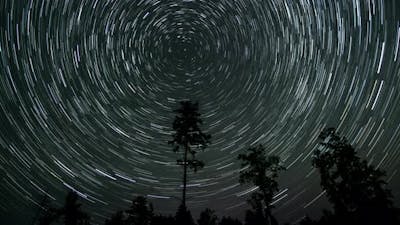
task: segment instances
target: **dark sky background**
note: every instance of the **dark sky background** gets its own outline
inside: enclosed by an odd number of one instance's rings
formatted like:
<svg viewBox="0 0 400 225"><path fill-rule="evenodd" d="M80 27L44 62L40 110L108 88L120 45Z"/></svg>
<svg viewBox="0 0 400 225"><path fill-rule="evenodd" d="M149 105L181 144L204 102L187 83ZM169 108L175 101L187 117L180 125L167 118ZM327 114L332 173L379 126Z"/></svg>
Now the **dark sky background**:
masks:
<svg viewBox="0 0 400 225"><path fill-rule="evenodd" d="M76 190L83 198L84 208L90 212L95 222L101 222L115 210L127 208L134 196L145 195L153 203L157 212L174 214L179 201L182 170L176 163L178 156L167 143L172 132L173 110L183 98L198 101L204 122L203 131L212 135L212 144L197 157L205 161L206 167L197 173L189 175L188 205L195 215L207 206L215 209L219 214L242 217L247 205L246 200L254 187L238 184L238 155L254 143L263 143L269 154L279 155L288 169L280 175L280 190L275 199L275 213L280 221L295 221L306 213L316 216L328 204L319 186L319 175L311 166L312 151L317 147L317 136L325 126L337 127L369 162L387 171L387 180L399 207L400 189L400 2L396 0L298 0L294 1L274 0L188 0L180 1L160 0L0 0L0 224L29 224L38 209L36 205L45 192L60 206L68 189Z"/></svg>

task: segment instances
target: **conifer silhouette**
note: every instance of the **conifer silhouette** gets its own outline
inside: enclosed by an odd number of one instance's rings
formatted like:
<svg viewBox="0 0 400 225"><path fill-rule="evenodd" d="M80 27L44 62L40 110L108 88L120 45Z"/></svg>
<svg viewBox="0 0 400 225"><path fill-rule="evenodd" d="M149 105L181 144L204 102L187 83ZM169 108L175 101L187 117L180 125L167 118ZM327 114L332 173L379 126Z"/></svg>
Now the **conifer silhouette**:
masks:
<svg viewBox="0 0 400 225"><path fill-rule="evenodd" d="M219 218L215 215L215 211L210 209L211 208L207 208L201 212L198 221L198 225L217 225L218 219Z"/></svg>
<svg viewBox="0 0 400 225"><path fill-rule="evenodd" d="M80 209L82 203L78 203L78 201L79 197L77 193L73 191L70 191L67 195L66 197L64 206L60 209L59 210L60 214L62 214L64 218L64 224L67 225L84 225L89 224L89 222L90 218L88 214L84 212Z"/></svg>
<svg viewBox="0 0 400 225"><path fill-rule="evenodd" d="M129 210L126 211L127 215L128 213L127 220L127 224L130 225L149 225L152 219L153 215L153 207L151 203L147 203L147 202L146 198L142 196L138 196L133 200Z"/></svg>
<svg viewBox="0 0 400 225"><path fill-rule="evenodd" d="M182 101L180 103L181 107L173 112L177 113L177 114L173 123L173 128L174 132L172 135L173 139L167 143L174 145L173 152L178 152L180 148L183 148L183 159L178 159L177 162L178 165L182 165L184 169L183 174L183 178L182 205L186 210L186 198L187 176L187 167L194 170L194 172L203 167L204 167L204 162L196 159L195 156L197 152L197 148L205 149L210 142L211 136L202 132L199 126L203 123L200 117L201 114L197 111L199 110L198 103L193 103L190 101ZM191 158L188 158L188 154L190 154Z"/></svg>

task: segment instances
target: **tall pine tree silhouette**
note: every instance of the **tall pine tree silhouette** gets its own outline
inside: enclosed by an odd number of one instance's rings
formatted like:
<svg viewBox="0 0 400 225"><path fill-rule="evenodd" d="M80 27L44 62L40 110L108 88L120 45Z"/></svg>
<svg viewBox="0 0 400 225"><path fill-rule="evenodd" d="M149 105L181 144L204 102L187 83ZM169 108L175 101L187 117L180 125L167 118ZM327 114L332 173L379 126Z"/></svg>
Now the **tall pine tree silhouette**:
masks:
<svg viewBox="0 0 400 225"><path fill-rule="evenodd" d="M173 110L177 114L173 123L173 128L174 132L172 135L173 139L168 143L174 146L173 151L178 152L180 148L183 150L183 158L177 160L177 164L183 166L183 181L182 201L181 203L185 209L186 207L186 198L187 176L187 171L188 167L196 172L200 168L204 167L204 162L196 159L195 156L199 148L204 150L210 142L211 135L203 133L199 127L202 123L200 116L198 103L193 103L190 101L181 101L179 109Z"/></svg>

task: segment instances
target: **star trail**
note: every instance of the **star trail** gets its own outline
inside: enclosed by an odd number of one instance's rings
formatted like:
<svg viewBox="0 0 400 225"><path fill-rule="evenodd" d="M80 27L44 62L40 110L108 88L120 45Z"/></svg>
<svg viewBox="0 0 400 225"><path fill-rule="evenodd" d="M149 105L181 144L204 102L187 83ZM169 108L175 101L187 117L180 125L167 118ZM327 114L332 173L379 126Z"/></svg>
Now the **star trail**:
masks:
<svg viewBox="0 0 400 225"><path fill-rule="evenodd" d="M205 168L188 176L188 206L195 215L204 208L211 207L221 215L242 215L247 206L246 199L257 187L239 184L238 178L240 165L236 157L251 145L262 143L270 154L279 155L287 168L279 178L280 190L274 198L275 213L281 221L293 221L308 213L315 215L328 204L319 185L319 174L311 166L312 151L318 147L317 138L323 127L333 126L355 146L361 156L387 172L387 179L398 206L400 195L400 33L400 2L396 0L299 0L295 1L275 0L266 1L240 0L185 0L181 1L165 0L1 0L0 8L0 221L18 221L22 215L33 219L39 201L45 193L57 204L62 204L67 190L74 190L81 196L94 221L100 223L114 211L126 207L135 196L144 195L153 203L156 211L166 214L175 213L181 194L182 168L175 163L180 156L167 143L171 138L174 111L181 100L188 99L199 102L204 132L212 135L210 146L196 156L205 162Z"/></svg>

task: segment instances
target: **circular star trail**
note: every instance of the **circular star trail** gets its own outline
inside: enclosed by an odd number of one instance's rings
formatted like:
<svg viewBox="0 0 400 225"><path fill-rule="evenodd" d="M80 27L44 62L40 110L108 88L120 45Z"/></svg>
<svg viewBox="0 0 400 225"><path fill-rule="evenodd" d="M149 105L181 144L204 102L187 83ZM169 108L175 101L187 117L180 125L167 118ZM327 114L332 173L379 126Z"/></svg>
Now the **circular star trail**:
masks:
<svg viewBox="0 0 400 225"><path fill-rule="evenodd" d="M134 196L145 195L155 204L155 210L166 214L174 213L179 202L182 168L175 164L179 157L166 142L171 139L173 111L181 100L199 101L204 124L203 131L212 135L212 144L198 156L207 166L196 174L189 174L188 206L195 214L206 207L214 208L222 215L240 215L247 206L246 201L254 187L239 185L237 156L253 144L262 142L270 154L279 155L288 169L280 177L280 192L274 197L275 212L281 220L295 220L307 212L318 212L327 205L319 185L319 175L311 166L312 151L317 147L317 135L326 126L337 127L369 162L387 171L387 179L398 202L399 197L400 123L400 15L400 4L397 0L295 1L235 1L229 0L213 1L197 0L175 1L136 0L126 1L99 0L94 1L6 0L0 2L0 175L0 217L17 221L21 214L33 217L42 195L48 194L56 205L62 204L67 189L77 190L94 221L99 222L116 210L126 208Z"/></svg>

